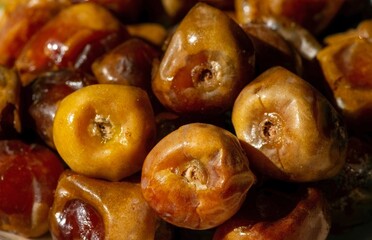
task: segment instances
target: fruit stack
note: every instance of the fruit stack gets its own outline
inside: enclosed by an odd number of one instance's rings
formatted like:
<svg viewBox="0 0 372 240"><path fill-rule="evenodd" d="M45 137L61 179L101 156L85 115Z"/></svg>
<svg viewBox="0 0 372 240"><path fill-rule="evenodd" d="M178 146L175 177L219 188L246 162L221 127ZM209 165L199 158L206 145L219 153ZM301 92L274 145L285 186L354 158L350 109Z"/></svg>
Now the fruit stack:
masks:
<svg viewBox="0 0 372 240"><path fill-rule="evenodd" d="M367 0L191 0L0 0L0 238L11 238L83 239L180 240L193 239L210 240L285 239L324 240L331 236L338 236L358 225L372 221L372 126L372 19L372 3Z"/></svg>

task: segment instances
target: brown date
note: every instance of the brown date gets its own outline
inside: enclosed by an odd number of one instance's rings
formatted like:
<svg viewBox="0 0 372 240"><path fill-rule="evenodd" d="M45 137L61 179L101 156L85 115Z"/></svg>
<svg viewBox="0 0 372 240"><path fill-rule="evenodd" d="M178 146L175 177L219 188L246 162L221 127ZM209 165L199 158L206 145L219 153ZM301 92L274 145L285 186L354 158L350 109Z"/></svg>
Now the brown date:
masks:
<svg viewBox="0 0 372 240"><path fill-rule="evenodd" d="M272 67L277 66L281 66L291 71L301 75L303 71L302 66L302 59L300 55L296 49L281 35L278 32L267 26L267 24L261 23L246 23L241 25L244 31L248 34L252 41L254 46L256 58L256 75L257 75Z"/></svg>
<svg viewBox="0 0 372 240"><path fill-rule="evenodd" d="M58 183L55 195L55 200L50 213L50 229L53 239L94 239L98 240L109 239L122 239L124 236L134 240L167 240L163 231L162 238L155 238L157 231L161 231L160 226L164 227L160 222L156 215L147 204L142 195L140 185L132 182L112 182L91 178L72 172L68 170L63 173Z"/></svg>
<svg viewBox="0 0 372 240"><path fill-rule="evenodd" d="M72 5L64 9L40 29L26 44L16 61L15 66L20 75L22 85L25 86L32 82L36 76L46 71L68 68L79 69L90 72L92 62L98 57L116 46L122 41L128 38L128 33L124 26L106 9L99 5L91 3L81 3Z"/></svg>
<svg viewBox="0 0 372 240"><path fill-rule="evenodd" d="M253 79L254 71L254 52L252 42L239 25L222 11L203 3L197 3L183 19L173 34L163 57L160 62L154 64L154 76L152 80L152 88L159 101L166 107L180 114L218 114L231 108L236 97L244 86Z"/></svg>
<svg viewBox="0 0 372 240"><path fill-rule="evenodd" d="M138 38L130 38L119 45L115 48L104 55L93 63L92 68L93 72L100 83L107 83L127 85L135 86L151 92L151 77L152 63L155 58L159 58L162 52L156 47Z"/></svg>
<svg viewBox="0 0 372 240"><path fill-rule="evenodd" d="M237 17L241 22L250 22L254 19L268 16L272 16L281 18L285 18L302 26L314 34L318 34L326 28L339 11L343 4L344 0L271 0L236 0L235 2Z"/></svg>
<svg viewBox="0 0 372 240"><path fill-rule="evenodd" d="M53 140L53 125L54 117L60 102L62 99L74 91L89 85L96 84L97 80L92 76L84 72L76 70L66 70L59 70L46 72L38 76L28 88L30 97L28 109L28 114L30 115L32 122L32 127L46 144L50 147L55 148Z"/></svg>
<svg viewBox="0 0 372 240"><path fill-rule="evenodd" d="M63 166L58 156L47 148L41 145L35 144L27 144L19 140L12 140L10 141L4 140L0 142L0 230L11 232L27 237L40 237L48 231L48 220L49 210L54 200L54 191L61 173L63 172Z"/></svg>
<svg viewBox="0 0 372 240"><path fill-rule="evenodd" d="M295 185L285 184L279 183L266 183L247 196L247 200L237 214L221 225L217 227L213 240L264 240L268 239L273 240L323 240L327 238L330 228L330 220L328 212L327 203L319 190L315 188L307 188Z"/></svg>
<svg viewBox="0 0 372 240"><path fill-rule="evenodd" d="M27 0L0 0L0 24L0 64L11 68L19 55L22 49L29 39L45 24L56 14L63 8L68 5L68 0L54 0L56 1L42 0L33 1Z"/></svg>
<svg viewBox="0 0 372 240"><path fill-rule="evenodd" d="M248 160L235 135L221 128L210 124L196 123L190 123L182 126L161 139L146 157L142 170L141 184L143 195L148 203L162 219L174 225L185 228L202 230L212 228L225 221L237 212L243 202L248 191L255 181L255 177L249 168Z"/></svg>
<svg viewBox="0 0 372 240"><path fill-rule="evenodd" d="M291 72L281 67L275 67L266 71L245 87L236 99L232 112L232 122L237 135L247 153L253 167L264 175L284 180L295 181L317 181L335 176L342 168L345 160L347 137L346 127L341 116L323 95L307 82Z"/></svg>
<svg viewBox="0 0 372 240"><path fill-rule="evenodd" d="M372 58L372 20L367 20L360 23L357 28L329 36L324 40L328 45L321 50L317 56L324 74L327 83L332 90L334 102L343 114L349 125L356 129L364 131L372 131L370 124L372 117Z"/></svg>

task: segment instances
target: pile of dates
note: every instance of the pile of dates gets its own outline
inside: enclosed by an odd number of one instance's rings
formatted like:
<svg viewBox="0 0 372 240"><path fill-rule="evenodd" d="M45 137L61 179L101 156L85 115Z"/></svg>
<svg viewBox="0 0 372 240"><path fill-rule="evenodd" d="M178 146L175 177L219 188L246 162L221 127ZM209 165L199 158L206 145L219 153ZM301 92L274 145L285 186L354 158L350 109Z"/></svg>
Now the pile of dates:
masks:
<svg viewBox="0 0 372 240"><path fill-rule="evenodd" d="M0 0L0 235L55 239L206 240L285 240L323 240L342 235L349 230L372 221L372 3L368 0L124 0Z"/></svg>

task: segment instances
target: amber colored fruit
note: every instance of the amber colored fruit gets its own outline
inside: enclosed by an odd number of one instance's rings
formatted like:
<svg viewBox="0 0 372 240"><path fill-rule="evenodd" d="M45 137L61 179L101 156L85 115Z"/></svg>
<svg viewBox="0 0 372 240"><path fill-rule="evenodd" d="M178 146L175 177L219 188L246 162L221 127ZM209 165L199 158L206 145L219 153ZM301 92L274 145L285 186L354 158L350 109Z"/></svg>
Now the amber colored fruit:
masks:
<svg viewBox="0 0 372 240"><path fill-rule="evenodd" d="M84 87L68 95L61 101L56 113L53 126L53 135L54 143L59 154L72 170L85 175L115 181L131 175L139 171L146 156L154 142L156 129L153 110L149 98L145 91L137 87L107 84L97 84Z"/></svg>
<svg viewBox="0 0 372 240"><path fill-rule="evenodd" d="M152 80L152 88L159 101L166 107L178 113L185 114L214 114L223 112L232 107L234 100L244 86L253 79L254 69L254 54L252 42L239 25L220 10L203 3L197 3L183 19L173 34L163 57L160 62L154 64L154 76Z"/></svg>
<svg viewBox="0 0 372 240"><path fill-rule="evenodd" d="M27 237L40 237L48 231L48 218L49 210L53 202L55 189L60 175L63 171L63 167L62 162L56 154L44 146L36 144L27 144L19 140L12 140L10 141L4 140L0 142L0 230L11 232Z"/></svg>
<svg viewBox="0 0 372 240"><path fill-rule="evenodd" d="M78 69L89 72L93 61L104 53L118 45L122 41L128 38L128 33L122 24L106 9L99 5L91 3L82 3L80 4L75 4L65 8L61 11L38 31L33 36L26 44L16 61L15 66L20 75L21 81L23 86L28 85L35 77L44 72L59 69L69 68Z"/></svg>
<svg viewBox="0 0 372 240"><path fill-rule="evenodd" d="M12 67L22 49L29 39L60 10L68 5L68 0L57 0L53 1L45 0L39 0L35 1L31 4L27 0L22 1L12 0L13 1L3 0L0 3L0 10L2 14L0 16L0 65Z"/></svg>
<svg viewBox="0 0 372 240"><path fill-rule="evenodd" d="M147 204L142 195L141 188L139 183L121 182L111 182L88 177L69 171L65 171L59 180L55 195L55 200L51 209L49 222L51 235L56 239L66 240L71 239L94 239L98 240L109 239L121 239L129 237L134 240L154 240L157 229L159 225L159 220L157 216Z"/></svg>
<svg viewBox="0 0 372 240"><path fill-rule="evenodd" d="M240 22L251 22L258 18L262 18L267 16L271 16L288 19L304 27L314 34L318 34L326 28L339 11L345 0L267 0L236 0L235 5L237 17Z"/></svg>
<svg viewBox="0 0 372 240"><path fill-rule="evenodd" d="M333 93L333 97L338 108L340 109L350 125L363 131L372 129L370 125L372 118L372 45L371 41L372 37L372 20L360 22L359 26L355 29L327 37L326 41L329 45L322 49L317 56L324 74L326 80Z"/></svg>
<svg viewBox="0 0 372 240"><path fill-rule="evenodd" d="M95 61L92 66L93 73L94 73L100 83L109 83L136 86L148 91L150 94L151 88L151 79L152 63L155 58L159 58L161 54L161 50L143 40L138 38L132 38L125 41L112 50Z"/></svg>
<svg viewBox="0 0 372 240"><path fill-rule="evenodd" d="M254 182L255 177L249 168L248 160L235 135L223 129L210 124L196 123L184 125L166 136L150 151L146 158L142 169L141 186L144 197L148 203L162 219L176 226L192 229L206 229L215 227L225 221L238 211L248 191Z"/></svg>
<svg viewBox="0 0 372 240"><path fill-rule="evenodd" d="M315 181L335 176L341 169L345 161L347 134L345 125L340 115L323 95L308 83L296 75L281 67L275 67L266 71L244 88L235 102L232 113L232 122L237 135L247 153L252 165L263 174L279 179L294 181Z"/></svg>
<svg viewBox="0 0 372 240"><path fill-rule="evenodd" d="M20 81L15 71L12 69L0 66L0 139L8 139L16 137L20 134L22 130L20 109L20 105L21 101L20 97L21 87Z"/></svg>
<svg viewBox="0 0 372 240"><path fill-rule="evenodd" d="M38 76L29 86L31 100L28 108L28 112L31 117L33 124L31 126L48 146L55 148L53 140L53 123L55 114L59 104L62 99L74 91L88 85L96 84L97 80L92 76L80 71L74 70L59 70L46 72Z"/></svg>
<svg viewBox="0 0 372 240"><path fill-rule="evenodd" d="M244 205L237 214L221 225L217 227L212 240L264 240L268 239L273 240L323 240L327 238L330 230L330 219L328 213L327 204L320 191L315 188L305 188L297 186L274 186L278 184L266 184L252 194L247 195L247 200Z"/></svg>

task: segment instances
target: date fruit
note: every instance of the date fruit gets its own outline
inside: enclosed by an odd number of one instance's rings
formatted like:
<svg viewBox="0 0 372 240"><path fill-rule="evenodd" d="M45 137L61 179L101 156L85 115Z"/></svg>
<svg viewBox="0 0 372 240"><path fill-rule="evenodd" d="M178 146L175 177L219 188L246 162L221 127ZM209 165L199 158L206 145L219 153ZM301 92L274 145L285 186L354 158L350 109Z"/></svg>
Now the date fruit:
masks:
<svg viewBox="0 0 372 240"><path fill-rule="evenodd" d="M68 95L61 101L56 113L53 126L53 140L59 154L71 169L81 174L93 177L116 181L140 171L145 158L154 143L156 132L156 127L154 115L150 100L146 92L138 87L109 84L96 84L83 87Z"/></svg>
<svg viewBox="0 0 372 240"><path fill-rule="evenodd" d="M153 60L160 57L161 53L160 49L153 46L145 41L138 38L130 38L118 46L95 61L92 66L93 73L94 73L100 83L107 83L127 85L139 87L151 93L151 73Z"/></svg>
<svg viewBox="0 0 372 240"><path fill-rule="evenodd" d="M0 143L0 230L12 232L27 237L40 237L48 231L48 218L49 210L54 200L54 191L57 185L58 180L63 171L63 167L62 162L56 154L44 146L36 144L27 144L19 140L2 140Z"/></svg>
<svg viewBox="0 0 372 240"><path fill-rule="evenodd" d="M81 239L93 239L97 240L112 239L120 239L127 238L135 240L156 240L155 235L160 222L157 216L147 204L142 195L140 184L122 181L123 182L111 182L88 177L69 171L65 171L59 180L55 195L55 200L50 213L50 232L54 239L58 240ZM158 240L167 240L163 238Z"/></svg>
<svg viewBox="0 0 372 240"><path fill-rule="evenodd" d="M28 107L28 112L33 122L32 127L49 147L55 148L53 140L53 123L55 114L59 104L62 99L71 93L83 87L97 83L96 79L90 75L78 70L64 70L50 71L40 75L29 85L30 95L30 104Z"/></svg>
<svg viewBox="0 0 372 240"><path fill-rule="evenodd" d="M329 36L325 40L328 45L319 52L317 56L324 74L327 83L332 91L334 100L338 107L342 112L349 125L357 129L372 131L371 123L372 117L372 60L372 20L368 20L360 23L357 28L341 33Z"/></svg>
<svg viewBox="0 0 372 240"><path fill-rule="evenodd" d="M254 52L252 42L239 25L222 11L203 3L197 3L183 19L173 34L161 61L154 64L154 76L152 80L152 88L159 101L166 107L180 114L214 114L221 113L231 108L236 97L244 86L253 79L254 71Z"/></svg>
<svg viewBox="0 0 372 240"><path fill-rule="evenodd" d="M315 181L335 176L343 167L345 160L347 136L346 128L341 116L324 96L306 81L282 67L275 67L266 71L245 87L236 100L232 112L232 122L237 135L247 153L253 167L265 175L279 179L293 181Z"/></svg>
<svg viewBox="0 0 372 240"><path fill-rule="evenodd" d="M141 185L144 197L148 203L162 219L176 226L192 229L207 229L215 227L228 219L237 212L243 202L248 191L255 181L255 175L250 171L248 160L235 135L221 128L210 124L196 123L190 123L182 126L169 134L159 141L146 157L142 170Z"/></svg>
<svg viewBox="0 0 372 240"><path fill-rule="evenodd" d="M247 199L244 205L237 214L221 225L217 227L213 240L264 240L268 239L273 240L323 240L327 238L330 228L330 220L328 212L327 203L319 190L315 188L306 188L298 186L285 186L285 184L268 184L266 183L252 194L248 194Z"/></svg>
<svg viewBox="0 0 372 240"><path fill-rule="evenodd" d="M16 61L15 66L21 78L22 85L25 86L32 82L39 74L52 70L70 68L91 72L91 64L95 59L116 46L122 41L128 38L128 32L118 19L113 16L108 10L99 5L91 3L81 3L72 5L64 9L34 34L24 47Z"/></svg>
<svg viewBox="0 0 372 240"><path fill-rule="evenodd" d="M285 18L302 26L314 34L318 34L325 29L336 15L342 6L345 0L268 0L235 0L235 2L237 17L240 21L246 22L250 22L258 17L275 16L273 17Z"/></svg>
<svg viewBox="0 0 372 240"><path fill-rule="evenodd" d="M28 0L0 0L0 65L6 66L12 68L22 49L30 38L45 24L57 14L60 10L68 5L68 0L56 0L52 1L48 0L38 0L34 1Z"/></svg>

